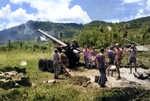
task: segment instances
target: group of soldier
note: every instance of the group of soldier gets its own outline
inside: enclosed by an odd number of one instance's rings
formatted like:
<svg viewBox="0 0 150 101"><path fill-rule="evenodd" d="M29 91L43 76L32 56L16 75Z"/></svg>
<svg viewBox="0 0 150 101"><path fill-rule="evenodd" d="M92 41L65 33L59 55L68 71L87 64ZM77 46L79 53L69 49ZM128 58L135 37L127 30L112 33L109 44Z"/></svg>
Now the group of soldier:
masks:
<svg viewBox="0 0 150 101"><path fill-rule="evenodd" d="M108 51L107 52L108 57L109 61L108 63L110 64L106 67L106 65L104 65L108 62L105 61L104 49L102 49L101 48L100 53L97 54L95 58L92 62L96 62L96 61L98 62L98 66L97 66L99 70L101 75L100 78L99 85L100 83L101 87L104 87L105 85L106 80L107 82L106 72L106 68L108 72L108 76L109 74L110 69L112 72L111 75L112 76L113 76L113 72L114 68L112 71L111 69L111 66L115 66L117 70L118 75L117 80L121 79L120 72L120 66L122 58L125 56L125 53L123 52L131 51L129 60L130 64L130 75L132 72L132 63L134 63L135 71L136 72L137 72L136 65L136 55L137 51L134 45L130 45L132 46L127 50L124 50L124 51L119 48L119 44L118 43L115 45L110 46ZM87 48L87 45L85 45L85 51L82 53L84 54L85 66L87 68L89 68L89 57L91 53L90 52Z"/></svg>
<svg viewBox="0 0 150 101"><path fill-rule="evenodd" d="M54 74L54 79L58 79L59 73L60 75L61 70L65 64L66 66L68 62L66 61L68 61L67 56L63 53L65 53L65 50L61 50L63 51L60 53L59 52L57 49L54 49L55 54L54 54L53 58L53 62Z"/></svg>
<svg viewBox="0 0 150 101"><path fill-rule="evenodd" d="M84 50L83 52L85 64L85 68L88 68L89 70L89 60L92 64L94 63L96 67L98 67L99 70L101 75L100 78L100 83L101 87L104 87L107 80L106 74L106 70L107 68L108 73L108 77L110 69L112 73L111 72L111 76L113 76L113 70L111 70L112 65L113 66L115 66L118 74L117 80L121 79L120 72L120 66L122 58L125 56L125 52L130 51L131 51L129 60L130 64L130 75L132 72L132 63L134 63L135 71L136 72L137 72L136 65L136 55L137 51L134 45L130 45L132 46L127 50L124 50L124 51L119 48L119 44L117 42L117 44L110 46L108 51L107 52L108 57L109 61L110 62L106 62L104 53L104 49L100 49L100 53L96 53L95 57L91 55L96 52L92 49L94 48L90 48L90 51L87 47L87 45L84 46ZM64 65L65 66L69 66L69 60L68 60L66 55L65 54L65 50L63 50L62 48L61 53L56 47L54 51L55 53L53 57L54 76L55 79L58 79L58 76L61 71ZM72 41L71 49L74 48L79 48L78 43L76 41ZM106 63L108 63L110 64L106 67Z"/></svg>

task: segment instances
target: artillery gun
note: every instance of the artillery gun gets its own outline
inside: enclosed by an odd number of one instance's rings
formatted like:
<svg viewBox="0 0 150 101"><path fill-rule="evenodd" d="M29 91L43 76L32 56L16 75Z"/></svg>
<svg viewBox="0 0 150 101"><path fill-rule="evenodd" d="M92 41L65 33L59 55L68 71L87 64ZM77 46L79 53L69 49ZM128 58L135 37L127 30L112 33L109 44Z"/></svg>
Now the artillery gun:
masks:
<svg viewBox="0 0 150 101"><path fill-rule="evenodd" d="M63 49L65 50L65 54L67 57L69 61L69 68L72 68L79 63L80 57L80 52L81 52L79 48L71 48L70 43L66 43L62 42L59 40L55 38L50 35L39 29L38 28L38 32L39 32L51 40L55 43L59 45L59 46L54 47L58 49L57 50L61 53ZM54 72L53 64L53 60L47 59L40 59L38 65L39 69L43 71L47 71L46 70L50 72Z"/></svg>
<svg viewBox="0 0 150 101"><path fill-rule="evenodd" d="M150 45L141 45L137 43L126 38L123 39L131 43L137 45L135 46L137 50L141 52L144 51L149 51L150 49Z"/></svg>

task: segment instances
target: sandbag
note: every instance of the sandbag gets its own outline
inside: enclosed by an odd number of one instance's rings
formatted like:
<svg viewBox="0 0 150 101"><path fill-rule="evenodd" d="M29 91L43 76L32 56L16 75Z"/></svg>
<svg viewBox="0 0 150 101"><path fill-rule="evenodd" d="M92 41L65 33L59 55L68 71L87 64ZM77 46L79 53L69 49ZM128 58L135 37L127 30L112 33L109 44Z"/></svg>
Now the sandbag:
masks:
<svg viewBox="0 0 150 101"><path fill-rule="evenodd" d="M15 81L11 80L4 80L3 83L3 88L5 89L9 89L14 87L15 85Z"/></svg>
<svg viewBox="0 0 150 101"><path fill-rule="evenodd" d="M17 72L16 71L12 71L10 72L5 72L5 75L16 76L17 74Z"/></svg>
<svg viewBox="0 0 150 101"><path fill-rule="evenodd" d="M0 88L3 88L4 82L5 79L1 79L0 82Z"/></svg>
<svg viewBox="0 0 150 101"><path fill-rule="evenodd" d="M0 79L5 79L5 75L4 74L0 74Z"/></svg>

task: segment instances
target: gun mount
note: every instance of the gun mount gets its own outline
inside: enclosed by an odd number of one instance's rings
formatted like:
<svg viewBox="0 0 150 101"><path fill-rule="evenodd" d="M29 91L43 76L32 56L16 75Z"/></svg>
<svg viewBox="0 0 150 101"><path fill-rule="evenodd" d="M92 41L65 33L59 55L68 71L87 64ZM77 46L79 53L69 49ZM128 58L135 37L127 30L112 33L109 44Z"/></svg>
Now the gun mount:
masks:
<svg viewBox="0 0 150 101"><path fill-rule="evenodd" d="M79 48L74 48L70 46L70 43L66 43L62 42L59 40L46 33L39 29L38 28L38 32L39 32L51 40L55 43L59 45L59 46L54 47L58 49L57 50L61 53L63 49L65 50L65 54L67 57L69 61L69 68L73 68L75 65L79 63L80 57L80 52L81 52ZM44 71L46 70L50 72L53 72L54 70L53 65L53 61L49 59L40 59L38 65L40 70Z"/></svg>

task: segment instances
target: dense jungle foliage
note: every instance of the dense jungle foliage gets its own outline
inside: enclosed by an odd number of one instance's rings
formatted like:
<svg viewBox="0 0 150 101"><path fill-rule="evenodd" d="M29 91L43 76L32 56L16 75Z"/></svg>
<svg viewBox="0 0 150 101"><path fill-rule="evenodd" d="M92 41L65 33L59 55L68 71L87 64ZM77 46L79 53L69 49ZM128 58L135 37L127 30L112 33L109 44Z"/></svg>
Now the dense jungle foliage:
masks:
<svg viewBox="0 0 150 101"><path fill-rule="evenodd" d="M84 27L80 32L79 36L78 37L78 41L82 47L83 46L86 45L90 46L101 47L106 47L112 44L119 43L121 44L119 45L125 45L126 41L123 39L126 38L137 43L142 44L150 44L150 20L149 18L145 18L145 20L143 20L139 19L127 22L115 23L108 23L96 21L90 23L86 25L84 25Z"/></svg>

